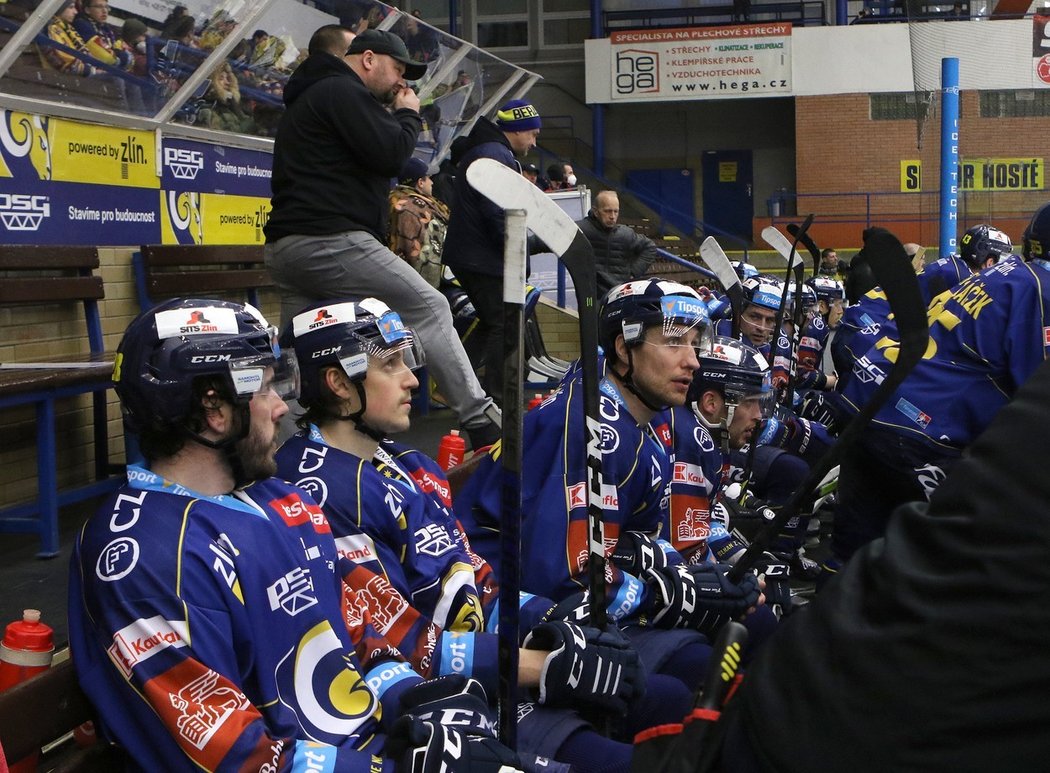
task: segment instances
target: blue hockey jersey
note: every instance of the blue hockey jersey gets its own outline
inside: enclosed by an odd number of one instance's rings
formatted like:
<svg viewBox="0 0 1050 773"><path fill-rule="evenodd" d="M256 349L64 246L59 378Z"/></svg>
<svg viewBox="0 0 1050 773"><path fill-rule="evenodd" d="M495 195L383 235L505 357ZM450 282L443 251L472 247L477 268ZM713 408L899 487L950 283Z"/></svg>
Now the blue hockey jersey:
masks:
<svg viewBox="0 0 1050 773"><path fill-rule="evenodd" d="M917 276L917 280L924 301L928 307L932 300L943 292L953 288L962 281L970 276L972 272L967 264L960 258L956 256L949 256L927 264Z"/></svg>
<svg viewBox="0 0 1050 773"><path fill-rule="evenodd" d="M521 588L558 601L587 587L588 544L585 448L587 433L584 423L582 380L577 374L525 415L523 440ZM667 504L668 458L660 443L640 427L622 404L613 385L605 379L600 398L603 485L601 490L606 552L610 556L621 532L629 530L659 534ZM497 444L489 459L484 459L455 499L455 514L466 529L472 546L499 571L499 538L502 467ZM645 598L645 589L639 581L608 562L610 613L620 620L638 610Z"/></svg>
<svg viewBox="0 0 1050 773"><path fill-rule="evenodd" d="M1006 260L967 279L934 300L929 309L930 342L923 358L874 418L876 424L927 443L943 453L956 453L971 443L1018 388L1046 358L1050 348L1050 268L1038 262ZM897 354L897 342L888 337L880 337L866 355L857 362L843 396L853 412L864 404L888 370Z"/></svg>
<svg viewBox="0 0 1050 773"><path fill-rule="evenodd" d="M71 563L69 612L71 649L81 685L97 708L103 734L125 746L134 765L145 770L198 767L205 770L340 770L368 772L393 769L381 761L380 702L369 686L340 613L343 598L334 542L324 514L304 492L273 478L220 498L200 495L132 465L126 485L110 496L83 528L75 544Z"/></svg>

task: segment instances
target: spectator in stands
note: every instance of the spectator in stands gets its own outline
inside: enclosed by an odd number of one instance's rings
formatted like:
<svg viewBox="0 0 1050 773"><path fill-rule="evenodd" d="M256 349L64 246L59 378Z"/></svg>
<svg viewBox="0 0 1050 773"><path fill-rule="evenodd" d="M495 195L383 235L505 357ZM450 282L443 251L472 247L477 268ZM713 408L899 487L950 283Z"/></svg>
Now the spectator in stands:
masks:
<svg viewBox="0 0 1050 773"><path fill-rule="evenodd" d="M189 16L187 7L183 5L176 5L166 17L161 25L161 29L165 32L181 18ZM167 35L162 32L162 36L167 37Z"/></svg>
<svg viewBox="0 0 1050 773"><path fill-rule="evenodd" d="M49 38L57 43L87 55L88 53L86 44L75 28L73 22L76 15L76 10L73 0L64 0L48 25L46 33ZM96 74L95 68L74 54L53 46L43 46L40 51L44 66L58 71L77 75L88 76Z"/></svg>
<svg viewBox="0 0 1050 773"><path fill-rule="evenodd" d="M268 35L266 38L258 40L252 51L250 65L255 69L277 68L286 49L285 43L280 37Z"/></svg>
<svg viewBox="0 0 1050 773"><path fill-rule="evenodd" d="M532 183L539 185L539 168L534 164L528 163L522 166L522 175Z"/></svg>
<svg viewBox="0 0 1050 773"><path fill-rule="evenodd" d="M164 26L161 33L161 37L176 41L183 45L196 47L195 26L194 19L188 15L181 15L174 18Z"/></svg>
<svg viewBox="0 0 1050 773"><path fill-rule="evenodd" d="M592 208L588 215L576 223L594 249L596 270L597 298L603 298L612 287L642 276L657 256L657 248L650 239L627 226L618 223L620 208L617 191L605 190L595 196Z"/></svg>
<svg viewBox="0 0 1050 773"><path fill-rule="evenodd" d="M211 104L199 111L197 123L215 129L240 133L251 134L254 130L254 119L242 106L239 84L229 62L223 62L212 75L209 88L205 95L205 101Z"/></svg>
<svg viewBox="0 0 1050 773"><path fill-rule="evenodd" d="M441 278L441 256L449 218L449 211L447 206L433 197L433 183L429 175L427 163L416 157L410 157L406 162L399 176L399 184L390 192L390 249L405 260L433 287L438 288Z"/></svg>
<svg viewBox="0 0 1050 773"><path fill-rule="evenodd" d="M503 289L504 215L502 210L468 184L466 176L468 167L480 159L492 159L518 173L521 169L516 157L523 157L534 148L541 128L541 118L535 107L526 100L516 98L499 108L495 123L481 116L463 143L453 146L453 158L459 162L455 187L456 196L444 252L444 262L455 274L474 306L478 321L477 335L485 340L483 384L486 392L496 400L502 399L503 381Z"/></svg>
<svg viewBox="0 0 1050 773"><path fill-rule="evenodd" d="M575 188L577 181L573 170L571 164L564 162L557 162L548 166L547 170L548 186L545 190L550 191L564 190Z"/></svg>
<svg viewBox="0 0 1050 773"><path fill-rule="evenodd" d="M218 10L212 17L201 34L199 42L199 46L202 50L211 51L225 40L236 28L236 21L224 10Z"/></svg>
<svg viewBox="0 0 1050 773"><path fill-rule="evenodd" d="M108 0L84 0L81 10L74 19L74 26L80 36L84 41L91 56L105 64L130 73L134 66L134 53L117 34L116 29L108 23L109 9ZM141 88L111 72L98 73L98 77L106 79L111 86L121 108L142 115L145 111Z"/></svg>
<svg viewBox="0 0 1050 773"><path fill-rule="evenodd" d="M840 262L836 251L831 248L825 248L821 253L821 261L819 269L819 273L825 275L834 276L840 273Z"/></svg>
<svg viewBox="0 0 1050 773"><path fill-rule="evenodd" d="M419 9L413 11L411 15L402 16L394 30L405 42L411 57L415 60L429 63L437 59L440 52L438 41L435 31L427 25L422 23Z"/></svg>

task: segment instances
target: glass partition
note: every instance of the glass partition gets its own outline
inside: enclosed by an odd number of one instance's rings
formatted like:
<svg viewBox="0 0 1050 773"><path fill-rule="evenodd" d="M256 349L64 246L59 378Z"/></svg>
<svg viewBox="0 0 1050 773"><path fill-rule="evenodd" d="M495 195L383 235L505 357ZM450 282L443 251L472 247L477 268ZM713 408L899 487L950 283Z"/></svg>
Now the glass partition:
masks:
<svg viewBox="0 0 1050 773"><path fill-rule="evenodd" d="M283 111L283 87L296 66L305 57L312 32L324 24L341 24L358 31L370 28L390 29L405 40L411 55L430 64L426 76L417 83L426 125L417 154L429 161L443 156L455 135L469 128L478 115L492 112L501 100L521 95L537 77L443 32L423 19L374 0L316 0L308 5L290 0L9 0L0 3L0 93L96 111L91 120L121 125L121 116L136 117L135 124L177 125L258 137L272 137Z"/></svg>

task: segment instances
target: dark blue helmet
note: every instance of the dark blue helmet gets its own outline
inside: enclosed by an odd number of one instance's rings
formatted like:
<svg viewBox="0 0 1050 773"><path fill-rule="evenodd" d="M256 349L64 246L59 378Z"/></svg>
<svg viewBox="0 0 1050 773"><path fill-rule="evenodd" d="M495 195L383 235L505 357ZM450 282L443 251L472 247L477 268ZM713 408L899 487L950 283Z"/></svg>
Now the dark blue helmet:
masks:
<svg viewBox="0 0 1050 773"><path fill-rule="evenodd" d="M970 266L976 269L981 267L989 258L993 258L995 263L1012 253L1013 246L1009 237L1003 232L987 224L981 224L972 227L966 231L960 241L960 257Z"/></svg>
<svg viewBox="0 0 1050 773"><path fill-rule="evenodd" d="M1025 260L1050 260L1050 202L1038 209L1022 235L1023 245L1022 254Z"/></svg>
<svg viewBox="0 0 1050 773"><path fill-rule="evenodd" d="M780 308L784 284L781 278L765 274L760 275L746 279L742 284L744 298L746 303L755 305L776 311Z"/></svg>
<svg viewBox="0 0 1050 773"><path fill-rule="evenodd" d="M628 348L642 342L646 328L659 325L663 333L670 337L678 337L695 328L699 329L705 339L709 333L709 316L706 304L696 290L676 282L654 278L629 282L613 287L606 296L599 311L599 343L611 358L617 336L622 335Z"/></svg>
<svg viewBox="0 0 1050 773"><path fill-rule="evenodd" d="M253 306L228 301L204 299L173 299L141 314L129 325L117 350L113 379L122 404L125 420L132 430L179 428L192 413L193 381L201 377L220 376L226 383L228 393L236 403L245 405L263 385L266 368L275 368L273 386L283 398L295 397L297 382L293 358L283 357L276 342L276 332Z"/></svg>
<svg viewBox="0 0 1050 773"><path fill-rule="evenodd" d="M827 276L819 276L819 275L806 280L805 285L811 288L817 300L823 301L829 305L834 301L843 299L845 294L843 284L837 280L831 278Z"/></svg>
<svg viewBox="0 0 1050 773"><path fill-rule="evenodd" d="M744 261L736 260L729 263L741 281L760 274L759 270L753 265Z"/></svg>
<svg viewBox="0 0 1050 773"><path fill-rule="evenodd" d="M400 351L408 368L415 370L424 364L423 351L413 331L404 326L399 315L378 299L366 298L357 300L336 300L312 304L297 314L285 328L281 336L281 346L295 351L300 373L300 404L307 408L319 407L325 403L321 389L323 369L328 366L339 366L353 383L363 383L368 373L368 357L384 358Z"/></svg>
<svg viewBox="0 0 1050 773"><path fill-rule="evenodd" d="M745 399L758 398L764 402L764 414L768 414L773 396L768 363L759 351L746 342L723 336L715 336L709 346L704 347L698 352L699 368L695 373L687 398L688 403L695 403L704 392L710 389L718 389L730 406L735 406Z"/></svg>

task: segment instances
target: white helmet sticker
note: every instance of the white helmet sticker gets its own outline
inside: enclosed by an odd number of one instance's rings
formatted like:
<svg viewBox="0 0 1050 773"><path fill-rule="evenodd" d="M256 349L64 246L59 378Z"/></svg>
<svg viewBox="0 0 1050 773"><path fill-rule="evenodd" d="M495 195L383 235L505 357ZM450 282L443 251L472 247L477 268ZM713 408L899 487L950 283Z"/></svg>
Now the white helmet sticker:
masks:
<svg viewBox="0 0 1050 773"><path fill-rule="evenodd" d="M353 302L344 302L310 310L294 316L292 324L294 337L298 337L312 331L331 325L345 323L352 323L356 321L356 316Z"/></svg>
<svg viewBox="0 0 1050 773"><path fill-rule="evenodd" d="M191 335L238 334L238 328L235 311L230 308L201 306L188 308L172 309L157 313L155 319L158 337L162 339Z"/></svg>

